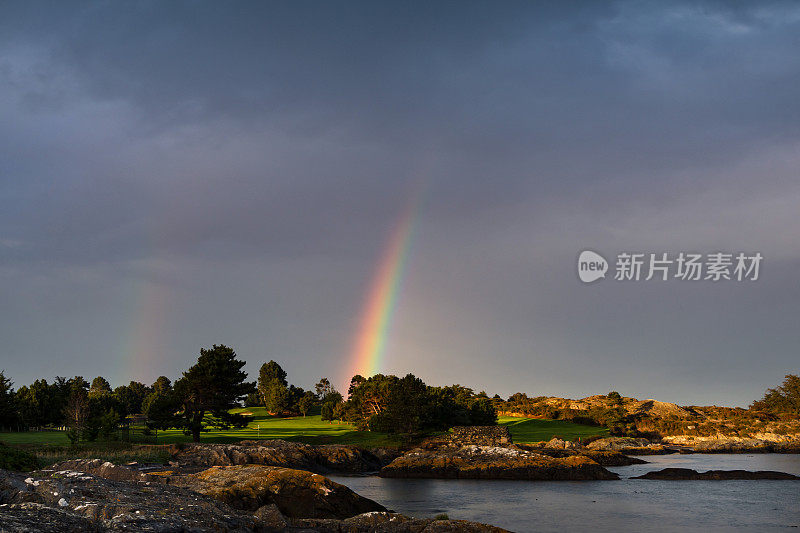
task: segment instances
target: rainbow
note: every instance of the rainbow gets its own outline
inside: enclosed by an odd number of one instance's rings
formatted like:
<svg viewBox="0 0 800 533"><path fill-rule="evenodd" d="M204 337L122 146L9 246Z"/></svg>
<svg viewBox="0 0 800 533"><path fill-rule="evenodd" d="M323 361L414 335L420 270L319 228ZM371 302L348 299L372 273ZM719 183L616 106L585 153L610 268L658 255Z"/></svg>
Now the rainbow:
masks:
<svg viewBox="0 0 800 533"><path fill-rule="evenodd" d="M139 282L131 299L135 319L132 324L124 351L124 362L120 365L117 383L126 384L132 380L139 380L148 385L156 379L158 370L165 371L159 367L163 364L164 348L163 344L166 336L165 325L169 303L169 293L168 288L156 282L144 280Z"/></svg>
<svg viewBox="0 0 800 533"><path fill-rule="evenodd" d="M385 352L387 338L403 277L405 265L407 261L414 228L422 197L419 188L412 196L392 230L388 241L378 263L373 280L369 288L354 340L351 357L350 372L346 377L346 386L352 376L358 374L368 377L380 372Z"/></svg>

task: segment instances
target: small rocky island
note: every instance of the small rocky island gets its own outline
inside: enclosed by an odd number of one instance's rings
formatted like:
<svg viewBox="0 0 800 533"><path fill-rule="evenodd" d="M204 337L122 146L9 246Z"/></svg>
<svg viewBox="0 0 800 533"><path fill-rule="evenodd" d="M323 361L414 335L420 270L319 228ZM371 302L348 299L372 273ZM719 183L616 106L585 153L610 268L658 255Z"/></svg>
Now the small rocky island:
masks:
<svg viewBox="0 0 800 533"><path fill-rule="evenodd" d="M658 471L649 472L641 476L634 477L633 479L666 480L710 480L714 481L733 480L800 480L800 477L788 473L773 471L718 470L710 470L706 472L699 472L695 470L686 468L666 468Z"/></svg>
<svg viewBox="0 0 800 533"><path fill-rule="evenodd" d="M447 437L426 440L418 447L395 459L379 471L381 477L406 478L510 479L529 480L606 480L619 479L617 475L609 471L592 458L577 451L560 448L561 452L551 453L559 448L554 447L546 448L522 447L514 445L507 427L501 426L455 427Z"/></svg>

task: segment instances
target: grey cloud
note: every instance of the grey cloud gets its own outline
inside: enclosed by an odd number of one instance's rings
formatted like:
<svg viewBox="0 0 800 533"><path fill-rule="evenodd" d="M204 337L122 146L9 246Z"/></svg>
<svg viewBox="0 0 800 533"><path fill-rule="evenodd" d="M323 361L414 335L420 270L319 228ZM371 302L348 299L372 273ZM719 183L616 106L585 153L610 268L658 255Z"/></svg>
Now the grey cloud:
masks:
<svg viewBox="0 0 800 533"><path fill-rule="evenodd" d="M6 304L0 331L8 342L8 371L20 385L47 371L64 374L98 369L120 380L132 323L142 319L136 294L163 294L165 328L146 345L158 367L138 370L145 381L184 367L202 345L222 341L238 346L254 368L260 359L283 359L304 386L324 372L340 379L371 270L413 183L423 181L426 193L386 361L395 372L417 371L433 382L461 381L504 394L521 389L578 395L614 388L657 393L681 401L744 403L790 370L796 338L785 317L796 315L792 273L797 261L795 171L798 140L798 8L791 3L730 4L726 2L504 3L217 3L99 2L80 4L19 2L0 7L0 292ZM576 285L572 261L587 245L613 251L637 247L740 247L768 253L769 277L752 289L704 289L703 298L673 284L591 289ZM767 363L753 369L746 356L760 345ZM736 391L712 380L723 365ZM63 354L51 369L45 362L55 353Z"/></svg>

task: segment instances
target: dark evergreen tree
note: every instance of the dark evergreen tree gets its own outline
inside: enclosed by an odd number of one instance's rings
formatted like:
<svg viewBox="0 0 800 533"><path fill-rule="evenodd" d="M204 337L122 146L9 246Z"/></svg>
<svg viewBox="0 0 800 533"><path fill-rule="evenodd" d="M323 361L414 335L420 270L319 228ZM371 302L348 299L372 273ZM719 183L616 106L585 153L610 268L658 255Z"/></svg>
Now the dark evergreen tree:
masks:
<svg viewBox="0 0 800 533"><path fill-rule="evenodd" d="M191 434L194 442L199 442L204 424L220 428L228 428L232 425L239 427L246 425L249 419L241 415L228 413L232 409L239 406L241 401L256 388L254 383L246 382L247 375L242 369L246 363L237 359L234 350L224 345L215 345L210 349L201 349L197 363L184 373L182 378L176 381L173 388L176 400L180 407L179 424ZM211 415L208 420L204 420L207 414Z"/></svg>
<svg viewBox="0 0 800 533"><path fill-rule="evenodd" d="M4 372L0 370L0 427L10 427L20 422L15 395L12 382L9 378L5 377Z"/></svg>

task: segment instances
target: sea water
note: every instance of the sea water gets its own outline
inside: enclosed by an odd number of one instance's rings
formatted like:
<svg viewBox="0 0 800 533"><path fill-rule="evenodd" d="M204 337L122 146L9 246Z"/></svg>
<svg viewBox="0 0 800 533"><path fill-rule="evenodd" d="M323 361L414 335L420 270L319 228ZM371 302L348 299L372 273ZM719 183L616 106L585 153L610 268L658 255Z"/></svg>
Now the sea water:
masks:
<svg viewBox="0 0 800 533"><path fill-rule="evenodd" d="M418 517L431 517L444 512L452 519L463 519L487 523L518 532L557 532L585 530L611 532L641 531L662 532L685 531L754 531L800 531L800 481L762 480L702 481L664 481L627 479L650 471L670 467L690 468L700 471L713 470L773 470L800 475L800 455L786 454L678 454L642 457L648 464L608 468L621 476L620 481L545 482L537 481L396 479L332 476L335 480L397 512Z"/></svg>

